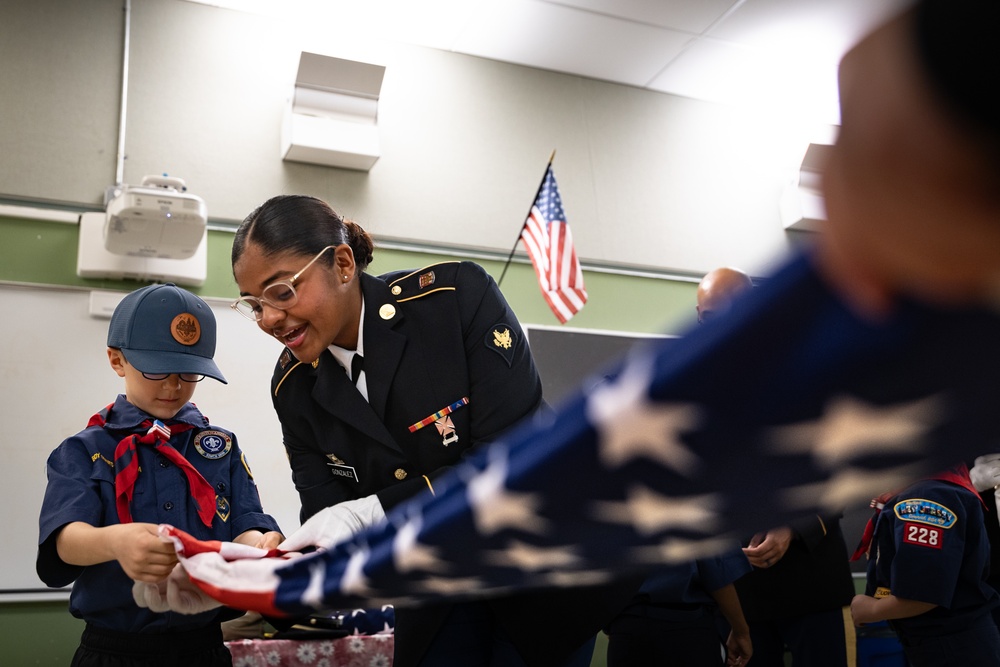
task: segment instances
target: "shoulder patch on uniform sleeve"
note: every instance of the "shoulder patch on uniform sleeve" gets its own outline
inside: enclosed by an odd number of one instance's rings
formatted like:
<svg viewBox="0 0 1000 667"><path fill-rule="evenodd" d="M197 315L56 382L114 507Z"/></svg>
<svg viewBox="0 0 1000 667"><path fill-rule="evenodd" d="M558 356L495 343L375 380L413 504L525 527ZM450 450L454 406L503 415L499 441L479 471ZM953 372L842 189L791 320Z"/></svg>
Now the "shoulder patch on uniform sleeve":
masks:
<svg viewBox="0 0 1000 667"><path fill-rule="evenodd" d="M497 323L487 331L484 339L484 343L487 348L499 354L506 362L509 368L512 365L514 353L518 343L517 335L512 327L504 323Z"/></svg>
<svg viewBox="0 0 1000 667"><path fill-rule="evenodd" d="M956 513L938 502L920 498L909 498L898 502L894 505L893 510L896 516L903 521L919 523L936 526L946 529L952 528L957 521Z"/></svg>

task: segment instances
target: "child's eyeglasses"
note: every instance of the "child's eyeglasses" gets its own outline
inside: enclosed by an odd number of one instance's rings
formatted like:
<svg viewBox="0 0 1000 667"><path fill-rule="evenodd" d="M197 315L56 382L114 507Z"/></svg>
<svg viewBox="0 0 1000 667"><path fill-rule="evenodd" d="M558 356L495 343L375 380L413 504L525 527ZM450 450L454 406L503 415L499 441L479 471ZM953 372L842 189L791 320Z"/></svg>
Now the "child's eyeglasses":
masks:
<svg viewBox="0 0 1000 667"><path fill-rule="evenodd" d="M185 373L176 374L183 382L196 383L202 381L206 376L201 374ZM175 373L148 373L140 371L141 375L146 379L153 381L162 381ZM128 361L124 354L122 354L122 359L127 362Z"/></svg>
<svg viewBox="0 0 1000 667"><path fill-rule="evenodd" d="M184 382L195 383L202 381L206 377L205 375L186 373L175 374ZM161 373L157 374L141 372L142 376L148 380L157 381L161 381L166 380L169 376L174 374L168 373Z"/></svg>

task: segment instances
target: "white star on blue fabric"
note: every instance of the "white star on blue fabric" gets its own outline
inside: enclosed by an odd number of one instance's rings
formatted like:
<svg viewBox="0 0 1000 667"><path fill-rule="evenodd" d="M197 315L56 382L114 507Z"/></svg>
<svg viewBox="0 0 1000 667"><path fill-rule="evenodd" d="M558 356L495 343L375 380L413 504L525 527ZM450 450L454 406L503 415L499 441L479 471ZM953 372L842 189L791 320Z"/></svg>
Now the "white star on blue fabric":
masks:
<svg viewBox="0 0 1000 667"><path fill-rule="evenodd" d="M832 398L827 404L822 416L814 421L808 421L770 429L768 435L773 444L768 447L778 453L813 453L819 463L830 468L861 455L875 453L903 453L917 450L925 433L940 419L943 412L942 401L937 397L929 397L909 402L883 406L868 403L851 396L842 395Z"/></svg>
<svg viewBox="0 0 1000 667"><path fill-rule="evenodd" d="M324 593L325 575L325 568L322 562L315 559L309 566L309 582L302 594L300 598L300 602L305 605L316 608L322 601Z"/></svg>
<svg viewBox="0 0 1000 667"><path fill-rule="evenodd" d="M417 540L422 526L422 520L416 516L400 528L393 540L394 565L399 572L403 573L415 570L442 572L448 569L438 557L438 549L422 544Z"/></svg>
<svg viewBox="0 0 1000 667"><path fill-rule="evenodd" d="M626 500L622 502L608 501L598 501L593 504L592 515L597 519L614 523L634 526L638 532L646 535L655 534L667 529L680 528L708 533L717 529L719 522L718 510L722 507L722 497L718 494L707 494L694 496L670 497L661 494L643 485L635 484L629 488Z"/></svg>
<svg viewBox="0 0 1000 667"><path fill-rule="evenodd" d="M485 551L483 560L487 563L500 566L515 566L524 570L533 571L573 566L580 562L580 558L569 547L543 547L532 545L516 540L512 540L504 551Z"/></svg>
<svg viewBox="0 0 1000 667"><path fill-rule="evenodd" d="M920 464L898 466L890 469L872 470L853 467L845 468L834 473L829 480L813 484L801 485L784 490L779 495L779 501L791 508L811 509L819 506L828 509L835 509L844 507L851 503L870 498L891 490L901 488L927 472Z"/></svg>
<svg viewBox="0 0 1000 667"><path fill-rule="evenodd" d="M675 564L686 563L696 559L713 556L739 546L734 537L720 536L703 539L690 539L671 537L656 545L631 548L629 552L629 559L635 563L656 564Z"/></svg>
<svg viewBox="0 0 1000 667"><path fill-rule="evenodd" d="M536 513L542 502L538 494L514 492L506 489L505 482L507 475L507 452L498 447L492 450L493 454L487 468L468 482L467 497L477 529L481 534L491 535L505 528L513 528L542 535L546 530L547 522Z"/></svg>
<svg viewBox="0 0 1000 667"><path fill-rule="evenodd" d="M484 581L477 577L461 577L447 578L434 577L414 583L414 589L419 592L435 593L444 595L467 594L470 592L480 591L484 589Z"/></svg>
<svg viewBox="0 0 1000 667"><path fill-rule="evenodd" d="M564 587L591 586L605 584L611 581L617 577L617 573L597 570L585 570L583 571L555 571L548 573L543 576L544 583L553 586Z"/></svg>
<svg viewBox="0 0 1000 667"><path fill-rule="evenodd" d="M632 357L618 379L598 386L588 398L587 416L600 435L599 450L604 464L616 468L636 458L645 457L654 460L679 473L691 475L701 462L693 452L680 441L679 433L693 429L700 422L700 411L694 403L657 403L649 400L647 394L653 371L652 359Z"/></svg>
<svg viewBox="0 0 1000 667"><path fill-rule="evenodd" d="M340 582L340 591L345 594L352 595L356 595L360 597L370 597L372 592L369 586L368 580L364 573L363 568L370 555L367 550L359 550L351 555L346 565L344 573Z"/></svg>

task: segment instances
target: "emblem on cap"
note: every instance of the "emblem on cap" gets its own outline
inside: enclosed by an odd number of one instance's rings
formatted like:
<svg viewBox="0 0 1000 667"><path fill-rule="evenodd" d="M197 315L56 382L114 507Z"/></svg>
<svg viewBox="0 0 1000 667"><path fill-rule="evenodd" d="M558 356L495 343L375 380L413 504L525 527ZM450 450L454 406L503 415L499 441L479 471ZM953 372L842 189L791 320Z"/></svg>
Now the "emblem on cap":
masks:
<svg viewBox="0 0 1000 667"><path fill-rule="evenodd" d="M194 445L198 453L205 458L210 459L218 459L222 458L228 454L232 447L232 440L230 436L222 431L214 430L206 430L199 433L194 440Z"/></svg>
<svg viewBox="0 0 1000 667"><path fill-rule="evenodd" d="M200 340L201 332L200 324L197 318L193 315L189 313L181 313L174 318L170 326L171 336L179 343L189 346L194 345Z"/></svg>

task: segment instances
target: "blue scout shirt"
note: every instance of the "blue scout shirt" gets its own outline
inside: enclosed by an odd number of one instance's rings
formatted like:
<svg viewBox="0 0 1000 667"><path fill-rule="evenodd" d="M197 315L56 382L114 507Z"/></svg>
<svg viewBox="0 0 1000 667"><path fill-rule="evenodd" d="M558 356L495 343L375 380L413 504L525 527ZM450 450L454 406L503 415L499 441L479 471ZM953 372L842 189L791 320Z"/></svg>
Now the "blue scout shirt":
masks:
<svg viewBox="0 0 1000 667"><path fill-rule="evenodd" d="M70 613L99 627L126 632L157 632L195 630L234 615L232 611L221 608L195 615L156 613L137 606L132 597L133 582L116 561L85 567L70 565L60 560L55 545L57 532L67 524L78 521L101 527L119 523L116 507L114 453L119 441L130 433L146 433L140 424L152 418L119 395L103 426L91 426L65 441L50 454L47 465L48 482L40 515L40 533L36 569L41 580L51 587L65 586L75 581L70 600ZM131 510L134 522L171 524L201 539L229 541L247 530L279 531L276 521L262 510L259 494L234 434L215 426L190 402L170 422L190 424L196 428L172 436L169 443L182 454L212 486L216 494L216 512L210 529L200 520L183 472L149 446L138 446L140 472L137 478Z"/></svg>
<svg viewBox="0 0 1000 667"><path fill-rule="evenodd" d="M731 584L753 569L741 549L736 548L714 557L699 559L686 564L658 569L651 574L621 614L644 616L666 620L679 621L700 617L718 605L710 593Z"/></svg>
<svg viewBox="0 0 1000 667"><path fill-rule="evenodd" d="M936 604L934 609L914 617L894 620L889 622L900 635L946 635L966 629L974 619L989 613L1000 601L1000 596L987 582L990 552L981 502L978 495L956 484L940 480L928 479L915 483L886 503L877 520L868 569L866 594L877 597L891 594L901 598Z"/></svg>

